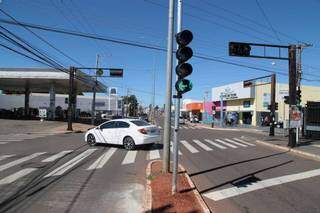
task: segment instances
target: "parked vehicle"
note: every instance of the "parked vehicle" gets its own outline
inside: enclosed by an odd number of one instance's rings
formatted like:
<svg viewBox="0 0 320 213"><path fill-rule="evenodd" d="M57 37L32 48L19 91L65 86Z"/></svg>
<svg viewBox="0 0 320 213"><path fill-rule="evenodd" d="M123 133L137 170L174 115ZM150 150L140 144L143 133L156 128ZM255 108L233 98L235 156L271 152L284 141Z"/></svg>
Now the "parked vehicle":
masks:
<svg viewBox="0 0 320 213"><path fill-rule="evenodd" d="M136 145L151 144L160 141L160 130L154 125L152 125L142 120L136 119L114 119L116 120L107 121L96 127L88 130L85 135L85 141L91 146L98 144L96 143L114 144L123 145L125 149L130 150L135 149Z"/></svg>
<svg viewBox="0 0 320 213"><path fill-rule="evenodd" d="M179 124L185 124L185 120L181 115L179 118Z"/></svg>

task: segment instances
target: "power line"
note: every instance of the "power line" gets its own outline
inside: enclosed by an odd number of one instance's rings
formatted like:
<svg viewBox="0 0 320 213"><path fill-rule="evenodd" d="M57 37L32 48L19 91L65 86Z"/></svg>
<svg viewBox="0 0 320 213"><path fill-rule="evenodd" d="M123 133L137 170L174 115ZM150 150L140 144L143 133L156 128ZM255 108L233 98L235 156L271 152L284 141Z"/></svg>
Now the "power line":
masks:
<svg viewBox="0 0 320 213"><path fill-rule="evenodd" d="M259 9L263 15L265 19L271 30L272 30L279 42L281 42L280 38L279 37L277 32L272 25L271 22L267 16L264 10L260 4L258 0L256 0L256 3Z"/></svg>
<svg viewBox="0 0 320 213"><path fill-rule="evenodd" d="M167 50L164 48L159 46L147 44L145 43L138 43L133 41L125 40L121 40L114 38L107 38L99 35L87 34L79 32L71 31L64 29L54 28L41 25L30 24L19 22L22 24L28 27L48 31L65 34L69 35L82 37L84 38L95 39L110 42L118 44L141 48L154 50L166 52ZM202 55L198 54L199 55L195 54L193 58L199 58L205 60L213 61L217 62L236 66L243 67L251 69L256 70L272 73L277 73L281 75L289 75L284 73L279 72L275 72L275 71L242 64L230 61L220 59L215 57ZM11 21L0 19L0 22L4 23L17 25L16 23L12 23ZM306 80L308 79L303 79Z"/></svg>
<svg viewBox="0 0 320 213"><path fill-rule="evenodd" d="M22 25L21 25L22 27L31 33L39 39L61 54L66 57L70 60L74 62L79 65L84 66L84 65L79 62L65 53L61 50L56 47L42 37L37 34L31 30L29 28ZM0 11L7 16L20 25L20 24L13 16L6 12L2 9L0 7Z"/></svg>

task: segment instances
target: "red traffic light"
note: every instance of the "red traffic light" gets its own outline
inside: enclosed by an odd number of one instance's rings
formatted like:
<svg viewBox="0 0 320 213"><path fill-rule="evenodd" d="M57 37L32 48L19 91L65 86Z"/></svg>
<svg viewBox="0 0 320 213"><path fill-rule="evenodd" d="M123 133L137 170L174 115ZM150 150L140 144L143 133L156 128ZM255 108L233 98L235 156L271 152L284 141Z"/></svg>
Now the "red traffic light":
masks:
<svg viewBox="0 0 320 213"><path fill-rule="evenodd" d="M176 41L179 45L184 46L188 45L193 39L193 35L191 31L187 30L184 30L176 34Z"/></svg>

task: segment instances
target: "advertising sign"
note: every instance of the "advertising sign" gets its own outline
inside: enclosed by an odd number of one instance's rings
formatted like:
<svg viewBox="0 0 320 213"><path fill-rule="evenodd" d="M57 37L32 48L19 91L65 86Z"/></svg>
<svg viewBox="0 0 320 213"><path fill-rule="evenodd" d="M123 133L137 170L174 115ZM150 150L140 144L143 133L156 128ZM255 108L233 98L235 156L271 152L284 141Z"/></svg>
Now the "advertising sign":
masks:
<svg viewBox="0 0 320 213"><path fill-rule="evenodd" d="M245 88L243 86L243 82L237 82L239 83L229 84L224 86L212 88L212 101L220 101L220 97L222 94L223 100L233 100L240 99L253 98L253 94L255 94L251 92L252 88L251 87Z"/></svg>
<svg viewBox="0 0 320 213"><path fill-rule="evenodd" d="M301 112L297 106L294 105L290 107L290 128L292 128L301 127L302 123L302 119Z"/></svg>

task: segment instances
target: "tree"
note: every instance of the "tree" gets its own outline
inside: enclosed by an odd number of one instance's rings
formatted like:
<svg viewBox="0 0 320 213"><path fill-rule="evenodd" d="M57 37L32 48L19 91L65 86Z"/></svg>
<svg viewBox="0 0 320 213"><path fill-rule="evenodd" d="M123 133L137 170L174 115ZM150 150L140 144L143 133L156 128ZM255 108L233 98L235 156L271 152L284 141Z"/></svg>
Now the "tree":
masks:
<svg viewBox="0 0 320 213"><path fill-rule="evenodd" d="M137 99L135 95L132 95L128 96L124 96L123 100L125 105L129 106L128 107L128 116L137 116L138 104L138 103Z"/></svg>

